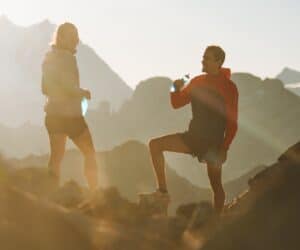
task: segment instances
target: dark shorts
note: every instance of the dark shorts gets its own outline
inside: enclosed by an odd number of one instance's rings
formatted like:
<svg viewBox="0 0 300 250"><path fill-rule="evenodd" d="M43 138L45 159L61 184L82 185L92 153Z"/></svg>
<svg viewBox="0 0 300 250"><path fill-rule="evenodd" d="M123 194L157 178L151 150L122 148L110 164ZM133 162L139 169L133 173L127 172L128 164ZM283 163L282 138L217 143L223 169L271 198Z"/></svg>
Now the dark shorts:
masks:
<svg viewBox="0 0 300 250"><path fill-rule="evenodd" d="M70 117L60 116L50 115L46 115L45 120L45 125L49 134L64 134L71 138L72 139L77 137L83 133L85 129L89 128L88 127L85 121L84 117Z"/></svg>
<svg viewBox="0 0 300 250"><path fill-rule="evenodd" d="M181 137L186 146L190 149L192 157L197 157L197 158L199 162L204 162L215 165L219 165L221 164L220 153L221 143L202 138L199 137L189 131L187 131L182 133L178 133Z"/></svg>

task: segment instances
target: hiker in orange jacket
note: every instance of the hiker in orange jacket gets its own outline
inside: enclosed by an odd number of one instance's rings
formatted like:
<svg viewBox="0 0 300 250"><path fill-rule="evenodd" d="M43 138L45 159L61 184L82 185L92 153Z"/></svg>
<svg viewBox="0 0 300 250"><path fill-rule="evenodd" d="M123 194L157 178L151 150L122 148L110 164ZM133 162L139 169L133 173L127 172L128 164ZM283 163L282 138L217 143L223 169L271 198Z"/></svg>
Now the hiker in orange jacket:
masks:
<svg viewBox="0 0 300 250"><path fill-rule="evenodd" d="M215 209L218 213L222 212L225 201L225 193L223 188L221 179L222 165L227 159L227 153L231 143L237 131L238 97L238 91L236 86L230 79L231 74L230 69L222 68L225 58L225 52L218 46L208 46L205 51L202 62L202 70L204 73L192 79L186 87L182 79L176 80L173 84L174 90L170 95L172 107L176 109L184 106L190 103L192 110L192 118L187 131L182 133L176 133L149 140L149 146L153 164L157 180L157 190L151 194L169 199L165 174L165 162L163 154L164 151L190 154L197 157L200 162L205 162L207 166L208 175L214 195L214 205Z"/></svg>

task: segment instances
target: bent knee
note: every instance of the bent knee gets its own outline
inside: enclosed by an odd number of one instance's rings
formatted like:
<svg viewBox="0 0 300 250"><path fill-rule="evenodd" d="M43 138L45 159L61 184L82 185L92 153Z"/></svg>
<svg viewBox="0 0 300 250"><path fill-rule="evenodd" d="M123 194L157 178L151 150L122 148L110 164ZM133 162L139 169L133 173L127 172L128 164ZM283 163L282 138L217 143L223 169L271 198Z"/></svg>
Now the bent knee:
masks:
<svg viewBox="0 0 300 250"><path fill-rule="evenodd" d="M155 139L151 139L149 142L149 145L150 151L162 151L162 146L160 140L157 138L153 138Z"/></svg>

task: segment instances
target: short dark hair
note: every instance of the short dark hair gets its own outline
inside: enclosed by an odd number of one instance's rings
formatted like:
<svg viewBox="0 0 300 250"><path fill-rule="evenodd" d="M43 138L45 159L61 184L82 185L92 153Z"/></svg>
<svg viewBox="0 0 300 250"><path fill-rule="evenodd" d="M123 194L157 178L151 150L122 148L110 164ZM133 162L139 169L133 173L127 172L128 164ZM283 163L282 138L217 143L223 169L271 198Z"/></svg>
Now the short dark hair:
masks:
<svg viewBox="0 0 300 250"><path fill-rule="evenodd" d="M221 62L221 66L222 66L225 60L225 56L226 56L225 52L220 46L212 45L211 45L206 48L206 51L212 51L212 53L213 53L216 60L216 61L220 61Z"/></svg>

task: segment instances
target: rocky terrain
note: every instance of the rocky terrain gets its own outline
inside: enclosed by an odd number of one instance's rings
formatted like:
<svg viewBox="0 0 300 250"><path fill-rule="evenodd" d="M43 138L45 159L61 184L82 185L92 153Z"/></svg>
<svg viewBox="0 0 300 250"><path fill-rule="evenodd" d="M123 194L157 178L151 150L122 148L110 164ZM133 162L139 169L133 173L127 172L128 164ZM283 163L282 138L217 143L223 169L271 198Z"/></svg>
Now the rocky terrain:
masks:
<svg viewBox="0 0 300 250"><path fill-rule="evenodd" d="M166 217L158 214L149 213L145 208L141 209L138 202L132 202L122 197L117 189L113 187L101 189L92 194L88 190L71 180L60 187L56 187L52 179L48 176L45 168L37 168L15 169L7 162L1 159L0 168L0 236L1 248L6 249L139 249L269 249L299 249L300 243L298 235L300 200L298 196L300 172L300 144L298 143L282 154L275 163L269 166L249 180L249 187L226 207L223 214L219 217L215 214L209 202L191 203L179 206L175 215Z"/></svg>

